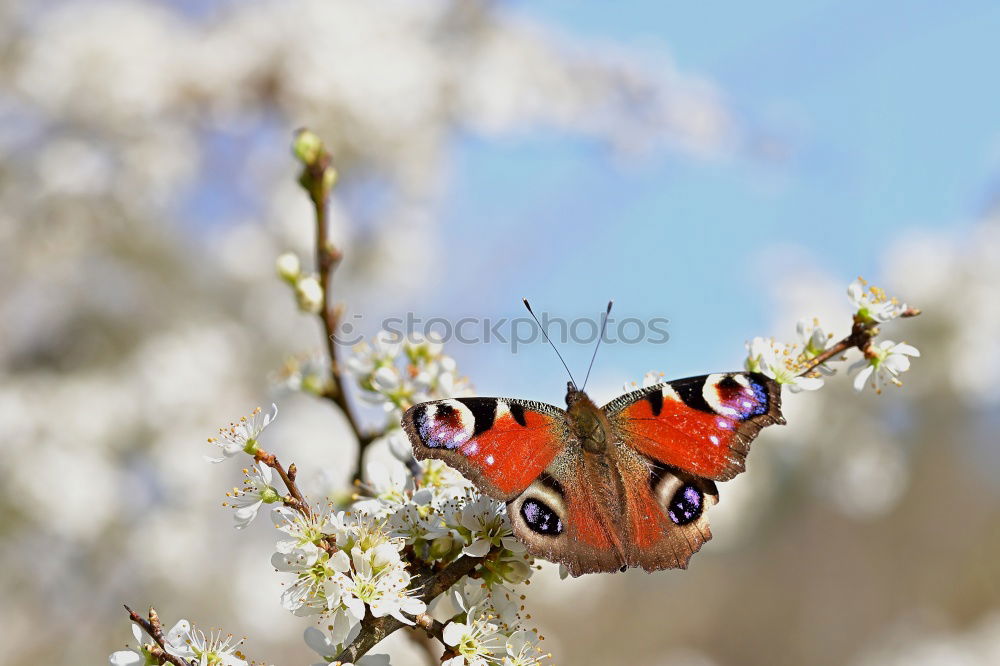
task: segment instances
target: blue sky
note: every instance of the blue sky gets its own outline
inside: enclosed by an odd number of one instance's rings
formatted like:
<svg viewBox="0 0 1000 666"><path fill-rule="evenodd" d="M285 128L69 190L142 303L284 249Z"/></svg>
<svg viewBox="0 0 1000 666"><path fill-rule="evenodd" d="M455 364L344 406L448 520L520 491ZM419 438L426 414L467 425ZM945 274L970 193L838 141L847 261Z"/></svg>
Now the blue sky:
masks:
<svg viewBox="0 0 1000 666"><path fill-rule="evenodd" d="M671 340L665 345L610 346L600 354L595 372L609 384L632 379L653 368L680 376L738 365L744 338L767 330L775 281L806 259L846 283L858 274L877 278L883 245L909 230L947 226L962 231L981 213L1000 174L1000 92L996 86L1000 3L844 2L688 3L640 2L608 4L560 0L514 2L511 7L568 33L669 53L679 69L713 80L747 122L791 143L791 157L779 165L749 158L716 162L666 155L638 164L622 164L603 148L573 136L531 134L505 141L463 137L455 153L442 237L450 261L439 284L432 285L421 307L451 315L521 316L519 298L529 295L538 309L569 317L597 313L612 296L619 316L669 317ZM560 401L565 379L555 356L539 344L513 357L500 345L452 349L483 391ZM585 368L591 350L572 347L565 352L572 368ZM774 247L799 248L801 255L776 253Z"/></svg>

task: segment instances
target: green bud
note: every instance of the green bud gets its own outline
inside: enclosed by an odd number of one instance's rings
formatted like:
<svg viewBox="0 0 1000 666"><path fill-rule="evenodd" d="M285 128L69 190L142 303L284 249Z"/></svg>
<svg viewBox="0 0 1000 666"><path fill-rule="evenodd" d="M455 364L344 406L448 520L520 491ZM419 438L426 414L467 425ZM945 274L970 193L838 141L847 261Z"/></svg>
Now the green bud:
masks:
<svg viewBox="0 0 1000 666"><path fill-rule="evenodd" d="M520 584L529 578L531 574L531 568L527 563L522 560L511 560L503 563L498 572L505 580L513 584Z"/></svg>
<svg viewBox="0 0 1000 666"><path fill-rule="evenodd" d="M429 559L442 559L448 556L453 548L454 544L454 539L450 536L443 536L435 539L431 542L429 552Z"/></svg>
<svg viewBox="0 0 1000 666"><path fill-rule="evenodd" d="M255 438L249 438L242 450L249 455L254 456L259 449L258 443Z"/></svg>
<svg viewBox="0 0 1000 666"><path fill-rule="evenodd" d="M269 504L280 501L283 497L273 487L268 486L263 490L261 492L261 498L264 503Z"/></svg>
<svg viewBox="0 0 1000 666"><path fill-rule="evenodd" d="M318 160L324 148L321 140L318 135L311 131L306 129L301 129L296 132L293 142L293 152L296 157L306 165L312 165Z"/></svg>

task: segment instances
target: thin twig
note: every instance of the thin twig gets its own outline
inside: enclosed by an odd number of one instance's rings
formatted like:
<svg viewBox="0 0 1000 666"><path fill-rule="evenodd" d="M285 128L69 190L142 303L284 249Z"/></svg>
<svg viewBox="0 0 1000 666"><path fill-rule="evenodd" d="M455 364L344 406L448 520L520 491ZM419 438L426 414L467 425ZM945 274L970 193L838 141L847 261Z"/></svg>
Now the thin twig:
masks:
<svg viewBox="0 0 1000 666"><path fill-rule="evenodd" d="M878 323L870 319L864 319L855 315L851 333L847 336L809 361L806 367L798 376L804 376L811 372L817 367L838 355L843 353L852 348L856 348L868 357L872 340L878 335ZM917 308L908 308L898 316L908 318L917 316L922 312Z"/></svg>
<svg viewBox="0 0 1000 666"><path fill-rule="evenodd" d="M485 559L463 556L440 571L435 573L425 571L415 577L415 588L424 590L419 597L424 603L429 603L456 583L464 576L472 572ZM392 616L373 618L369 614L362 625L361 632L354 641L337 656L336 660L353 663L391 633L407 625ZM431 630L435 631L435 625L431 624Z"/></svg>
<svg viewBox="0 0 1000 666"><path fill-rule="evenodd" d="M130 620L140 626L154 641L155 645L149 647L149 653L154 657L178 666L190 666L190 662L167 652L161 624L158 615L153 607L149 609L149 620L142 617L128 606L123 605L129 614Z"/></svg>
<svg viewBox="0 0 1000 666"><path fill-rule="evenodd" d="M444 645L443 633L444 625L426 613L422 613L414 618L416 623L407 634L412 642L425 653L429 666L435 666L441 662L440 653L435 644L435 639L442 645Z"/></svg>
<svg viewBox="0 0 1000 666"><path fill-rule="evenodd" d="M363 431L355 414L349 403L343 377L343 370L339 361L337 335L343 309L335 303L331 292L332 276L344 256L342 251L333 244L329 234L329 197L333 183L330 153L321 145L309 161L304 161L304 168L300 178L300 183L308 193L314 209L316 221L316 264L323 295L322 306L319 315L323 325L330 362L331 386L321 394L337 405L345 417L358 442L358 451L352 480L360 480L363 454L378 434Z"/></svg>
<svg viewBox="0 0 1000 666"><path fill-rule="evenodd" d="M444 624L434 618L425 612L415 617L416 626L423 630L426 635L439 641L444 644L443 632L444 628Z"/></svg>
<svg viewBox="0 0 1000 666"><path fill-rule="evenodd" d="M292 463L287 470L283 467L274 454L258 449L254 455L255 460L268 466L276 471L286 487L289 495L282 500L284 504L298 511L307 517L311 515L311 510L308 503L295 482L296 468Z"/></svg>

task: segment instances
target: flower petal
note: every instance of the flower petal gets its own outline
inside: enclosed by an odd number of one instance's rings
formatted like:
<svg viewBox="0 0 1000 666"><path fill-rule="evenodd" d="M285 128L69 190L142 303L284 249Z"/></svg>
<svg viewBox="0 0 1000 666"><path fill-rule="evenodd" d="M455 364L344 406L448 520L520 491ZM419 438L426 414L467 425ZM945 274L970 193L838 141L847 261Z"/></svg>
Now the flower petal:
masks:
<svg viewBox="0 0 1000 666"><path fill-rule="evenodd" d="M469 632L469 627L465 624L461 623L451 622L444 629L442 635L444 642L448 645L453 646L457 645L461 642L463 635Z"/></svg>
<svg viewBox="0 0 1000 666"><path fill-rule="evenodd" d="M478 539L465 547L462 552L466 555L473 557L484 557L489 553L491 544L487 539Z"/></svg>
<svg viewBox="0 0 1000 666"><path fill-rule="evenodd" d="M824 385L824 381L822 378L810 377L799 377L792 386L794 388L796 387L801 390L811 391L820 389Z"/></svg>
<svg viewBox="0 0 1000 666"><path fill-rule="evenodd" d="M854 379L853 384L854 389L859 392L863 390L867 381L874 370L874 366L869 364L858 373Z"/></svg>
<svg viewBox="0 0 1000 666"><path fill-rule="evenodd" d="M116 651L109 656L109 663L113 666L136 666L142 664L144 661L143 657L139 654L130 650L124 651Z"/></svg>
<svg viewBox="0 0 1000 666"><path fill-rule="evenodd" d="M307 645L321 656L326 657L331 657L335 656L336 645L331 642L325 633L314 627L307 627L304 632L303 638Z"/></svg>

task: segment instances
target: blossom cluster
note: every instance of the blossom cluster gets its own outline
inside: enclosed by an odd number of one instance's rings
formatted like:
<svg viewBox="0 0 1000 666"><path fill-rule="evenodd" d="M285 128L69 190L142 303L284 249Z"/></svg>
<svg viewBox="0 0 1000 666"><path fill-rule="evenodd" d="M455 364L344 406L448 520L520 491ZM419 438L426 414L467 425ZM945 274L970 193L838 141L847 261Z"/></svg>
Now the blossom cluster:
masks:
<svg viewBox="0 0 1000 666"><path fill-rule="evenodd" d="M380 405L388 416L383 432L396 456L383 463L369 463L350 503L339 507L330 500L311 505L275 487L274 458L260 447L261 437L277 416L277 406L266 412L260 408L223 428L210 441L217 453L205 459L217 463L243 454L251 456L255 464L243 469L243 485L228 492L224 506L232 508L236 529L247 528L268 505L279 536L270 563L283 578L282 607L296 615L316 617L318 625L307 627L303 639L327 662L333 661L360 633L366 618L392 617L404 624L414 626L416 617L428 613L444 624L441 634L449 666L503 664L509 666L531 666L542 658L536 633L525 628L520 609L522 597L513 589L528 580L534 571L533 561L513 534L504 504L479 493L464 477L440 461L414 462L397 424L402 410L417 401L468 394L469 386L439 343L418 337L395 342L384 333L358 346L346 364L367 400ZM438 599L424 598L423 577L463 557L482 560ZM199 635L190 645L211 645L218 654L229 643ZM384 656L368 655L360 663L387 663ZM132 663L121 653L114 653L112 664ZM208 660L205 665L229 662Z"/></svg>
<svg viewBox="0 0 1000 666"><path fill-rule="evenodd" d="M467 379L458 373L454 359L443 353L443 346L440 342L415 333L407 337L381 330L372 339L355 345L352 356L346 360L346 368L355 379L365 401L380 406L387 416L382 431L394 455L402 461L408 461L411 457L409 444L399 425L402 412L411 405L430 400L471 395L471 386Z"/></svg>
<svg viewBox="0 0 1000 666"><path fill-rule="evenodd" d="M834 346L832 333L827 333L816 318L799 320L797 324L798 343L780 343L770 338L756 337L746 344L747 354L745 366L748 371L759 372L786 386L793 392L820 389L824 384L824 377L836 373L829 363L835 355L857 345L863 353L863 358L850 366L849 372L854 375L853 387L860 392L869 383L878 393L886 381L901 386L899 375L910 367L909 357L919 357L919 351L911 345L884 340L875 345L872 340L879 332L878 325L908 315L912 310L895 298L889 298L882 289L868 285L861 277L848 285L847 294L853 309L853 335Z"/></svg>
<svg viewBox="0 0 1000 666"><path fill-rule="evenodd" d="M308 629L306 642L329 660L356 636L368 608L374 618L390 615L407 625L415 624L412 618L428 610L414 586L410 567L439 568L464 556L483 559L472 575L463 577L436 606L446 609L444 639L457 655L446 661L452 666L498 664L536 664L539 657L533 632L525 631L513 587L526 581L533 573L532 561L513 535L503 504L481 495L458 474L439 461L422 461L415 476L400 461L369 465L357 499L347 511L313 512L311 520L284 507L273 510L280 528L286 535L272 561L277 569L294 575L282 598L286 608L302 615L322 614L327 630ZM324 552L321 543L325 539L334 553Z"/></svg>

